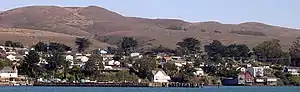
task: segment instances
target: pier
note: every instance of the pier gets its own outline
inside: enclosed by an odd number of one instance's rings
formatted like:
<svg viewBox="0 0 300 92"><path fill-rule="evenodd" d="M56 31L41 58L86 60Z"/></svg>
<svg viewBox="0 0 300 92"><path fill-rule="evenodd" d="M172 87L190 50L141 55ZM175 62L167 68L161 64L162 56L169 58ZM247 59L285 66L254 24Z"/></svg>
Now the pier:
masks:
<svg viewBox="0 0 300 92"><path fill-rule="evenodd" d="M60 86L75 87L149 87L148 83L34 83L33 86Z"/></svg>
<svg viewBox="0 0 300 92"><path fill-rule="evenodd" d="M72 87L180 87L195 88L199 88L204 86L199 83L34 83L33 86L55 86Z"/></svg>

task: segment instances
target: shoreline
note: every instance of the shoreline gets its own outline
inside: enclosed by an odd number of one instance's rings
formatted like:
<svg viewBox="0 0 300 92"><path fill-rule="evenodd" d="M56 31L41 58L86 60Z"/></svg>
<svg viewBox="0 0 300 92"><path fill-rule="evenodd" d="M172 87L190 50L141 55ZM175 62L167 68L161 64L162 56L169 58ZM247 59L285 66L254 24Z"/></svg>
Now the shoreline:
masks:
<svg viewBox="0 0 300 92"><path fill-rule="evenodd" d="M36 86L53 87L139 87L156 88L164 87L183 88L195 88L212 87L290 87L294 85L278 85L274 86L268 85L219 85L221 86L215 85L202 85L194 83L35 83L32 85L26 85L29 86ZM26 86L25 84L24 86Z"/></svg>

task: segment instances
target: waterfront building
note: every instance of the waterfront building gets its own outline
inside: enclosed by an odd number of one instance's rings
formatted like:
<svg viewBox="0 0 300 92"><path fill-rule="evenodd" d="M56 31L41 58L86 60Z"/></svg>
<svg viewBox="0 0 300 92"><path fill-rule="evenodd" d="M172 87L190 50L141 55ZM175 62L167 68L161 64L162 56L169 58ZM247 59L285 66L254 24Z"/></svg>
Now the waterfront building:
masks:
<svg viewBox="0 0 300 92"><path fill-rule="evenodd" d="M246 70L254 77L263 77L264 75L264 68L262 67L251 67Z"/></svg>
<svg viewBox="0 0 300 92"><path fill-rule="evenodd" d="M300 67L284 67L283 72L289 73L290 74L294 76L299 76L300 68Z"/></svg>
<svg viewBox="0 0 300 92"><path fill-rule="evenodd" d="M3 67L5 68L1 69L0 74L0 79L4 79L17 78L18 76L18 71L16 67L14 67L14 69L10 67Z"/></svg>
<svg viewBox="0 0 300 92"><path fill-rule="evenodd" d="M162 70L158 70L160 71L152 71L153 76L153 80L152 78L153 82L163 83L168 82L170 81L168 80L171 80L170 76L169 76Z"/></svg>

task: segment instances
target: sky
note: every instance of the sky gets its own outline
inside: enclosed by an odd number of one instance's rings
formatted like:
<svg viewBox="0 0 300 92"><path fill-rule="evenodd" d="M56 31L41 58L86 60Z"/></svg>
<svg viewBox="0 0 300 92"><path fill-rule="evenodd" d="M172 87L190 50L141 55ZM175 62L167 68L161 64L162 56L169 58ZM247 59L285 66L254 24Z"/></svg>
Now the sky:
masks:
<svg viewBox="0 0 300 92"><path fill-rule="evenodd" d="M236 24L246 22L260 22L273 25L300 29L300 0L7 0L3 0L0 5L0 11L3 11L19 7L35 5L43 5L66 6L91 6L89 5L99 6L118 13L125 16L137 17L152 18L161 18L180 19L191 22L215 21L220 22L226 24Z"/></svg>

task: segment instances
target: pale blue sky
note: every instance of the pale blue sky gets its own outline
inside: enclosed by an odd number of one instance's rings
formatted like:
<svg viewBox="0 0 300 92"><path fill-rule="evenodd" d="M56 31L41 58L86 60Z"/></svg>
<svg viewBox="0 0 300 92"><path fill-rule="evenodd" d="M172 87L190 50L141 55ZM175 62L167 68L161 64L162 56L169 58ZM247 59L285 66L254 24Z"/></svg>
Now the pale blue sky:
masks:
<svg viewBox="0 0 300 92"><path fill-rule="evenodd" d="M218 21L224 23L239 23L248 21L255 22L260 22L287 27L296 28L300 28L300 0L2 0L0 6L0 10L6 10L14 8L23 6L36 5L46 5L69 6L82 6L97 5L121 14L125 16L131 16L151 18L175 18L193 22L210 21Z"/></svg>

